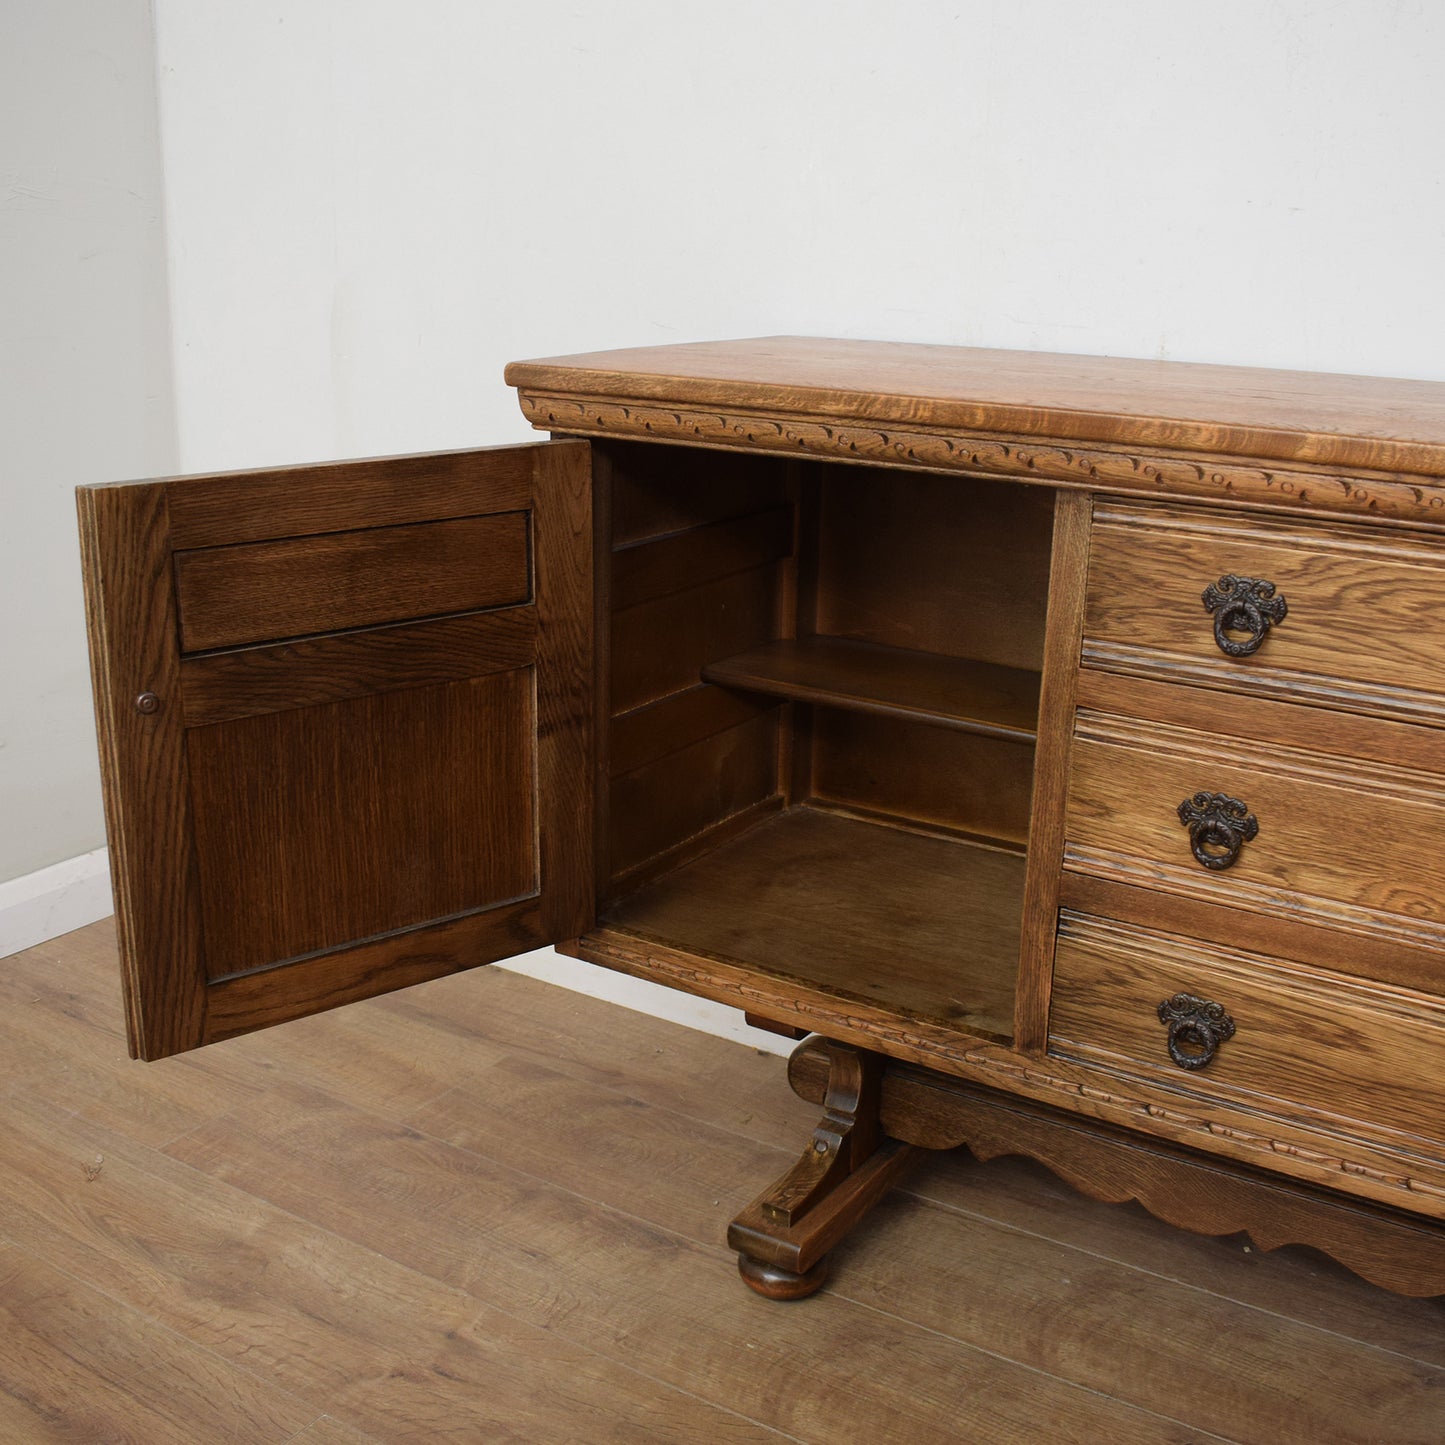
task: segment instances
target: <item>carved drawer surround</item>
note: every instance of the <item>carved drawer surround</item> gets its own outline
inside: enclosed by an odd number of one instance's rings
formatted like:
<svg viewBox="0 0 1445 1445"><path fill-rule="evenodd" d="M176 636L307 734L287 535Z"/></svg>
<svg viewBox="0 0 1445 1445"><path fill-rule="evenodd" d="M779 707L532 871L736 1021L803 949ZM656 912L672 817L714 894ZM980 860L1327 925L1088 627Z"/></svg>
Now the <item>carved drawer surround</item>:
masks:
<svg viewBox="0 0 1445 1445"><path fill-rule="evenodd" d="M156 980L137 864L180 858L128 802L127 762L153 747L137 694L156 694L161 732L180 723L164 681L123 642L140 613L166 614L126 569L139 524L112 519L146 499L122 487L81 497L98 702L135 1047L150 1057L552 940L576 956L736 1006L767 1027L816 1035L794 1056L793 1087L826 1110L797 1167L740 1214L732 1234L748 1284L775 1299L803 1296L822 1283L828 1252L923 1146L1032 1153L1081 1186L1208 1231L1249 1228L1263 1245L1310 1242L1393 1290L1445 1293L1445 1138L1438 1081L1445 1061L1445 888L1433 842L1445 792L1445 656L1430 625L1445 598L1445 386L776 337L519 363L507 373L535 427L591 442L592 522L585 522L577 475L540 449L289 473L310 491L283 523L265 517L288 473L167 483L172 517L207 516L213 557L262 544L306 576L312 553L343 577L365 577L369 533L324 544L346 492L369 499L399 600L383 617L345 611L294 640L238 613L225 626L264 645L199 642L172 664L219 721L252 676L306 678L280 688L283 721L362 686L401 698L379 726L465 727L461 679L562 666L572 681L513 717L509 747L545 782L547 803L495 826L532 831L542 870L518 899L444 895L456 916L377 935L340 948L204 980L176 1023L155 1022L191 984ZM527 540L503 598L437 528ZM443 849L410 814L384 815L377 846ZM186 804L207 833L232 784L201 774ZM202 975L216 877L203 877L192 946ZM567 788L586 801L558 847ZM485 507L466 500L472 474L488 476ZM162 767L201 743L177 733ZM437 557L457 573L442 597Z"/></svg>

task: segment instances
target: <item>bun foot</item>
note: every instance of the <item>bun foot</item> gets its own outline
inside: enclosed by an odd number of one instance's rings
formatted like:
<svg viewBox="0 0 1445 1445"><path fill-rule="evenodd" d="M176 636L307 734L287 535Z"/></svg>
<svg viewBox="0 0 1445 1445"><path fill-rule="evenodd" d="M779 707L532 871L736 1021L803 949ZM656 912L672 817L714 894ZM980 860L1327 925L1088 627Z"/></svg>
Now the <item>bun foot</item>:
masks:
<svg viewBox="0 0 1445 1445"><path fill-rule="evenodd" d="M796 1273L740 1253L738 1257L738 1267L741 1278L755 1291L769 1300L784 1301L806 1298L819 1290L826 1281L829 1271L828 1257L824 1256L803 1273Z"/></svg>

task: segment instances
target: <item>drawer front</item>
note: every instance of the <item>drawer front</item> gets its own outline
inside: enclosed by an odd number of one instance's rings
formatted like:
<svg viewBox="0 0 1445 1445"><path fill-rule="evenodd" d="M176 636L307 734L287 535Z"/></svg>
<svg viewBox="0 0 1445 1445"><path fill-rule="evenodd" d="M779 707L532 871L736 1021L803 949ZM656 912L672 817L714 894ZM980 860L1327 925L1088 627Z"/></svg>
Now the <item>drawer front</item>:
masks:
<svg viewBox="0 0 1445 1445"><path fill-rule="evenodd" d="M1350 1122L1360 1132L1402 1131L1428 1139L1436 1150L1445 1134L1445 1003L1399 990L1384 989L1248 953L1065 911L1060 919L1050 1022L1050 1053L1175 1084L1208 1097L1313 1123L1323 1115Z"/></svg>
<svg viewBox="0 0 1445 1445"><path fill-rule="evenodd" d="M1298 730L1288 744L1260 742L1084 709L1076 715L1066 827L1065 867L1076 872L1286 919L1351 929L1412 946L1445 950L1445 850L1439 846L1445 815L1445 776L1346 757L1304 746L1315 723L1311 709L1291 709Z"/></svg>
<svg viewBox="0 0 1445 1445"><path fill-rule="evenodd" d="M1196 509L1099 502L1094 507L1082 660L1089 666L1443 724L1445 712L1445 540L1424 534L1218 514Z"/></svg>

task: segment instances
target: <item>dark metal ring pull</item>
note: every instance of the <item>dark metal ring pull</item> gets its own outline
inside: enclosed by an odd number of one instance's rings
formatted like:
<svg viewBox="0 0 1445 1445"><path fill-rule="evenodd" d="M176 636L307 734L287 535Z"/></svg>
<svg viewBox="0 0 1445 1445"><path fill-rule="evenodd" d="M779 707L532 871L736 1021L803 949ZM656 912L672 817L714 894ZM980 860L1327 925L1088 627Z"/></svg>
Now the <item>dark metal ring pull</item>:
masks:
<svg viewBox="0 0 1445 1445"><path fill-rule="evenodd" d="M1180 803L1177 812L1181 823L1189 829L1191 849L1196 860L1204 867L1213 870L1227 869L1236 862L1243 844L1255 838L1258 832L1258 821L1243 801L1218 793L1200 791Z"/></svg>
<svg viewBox="0 0 1445 1445"><path fill-rule="evenodd" d="M1205 609L1214 616L1214 637L1219 648L1230 657L1245 657L1258 650L1271 626L1284 620L1289 612L1285 598L1277 593L1275 584L1267 580L1227 574L1204 590L1202 598ZM1229 634L1248 634L1241 640Z"/></svg>
<svg viewBox="0 0 1445 1445"><path fill-rule="evenodd" d="M1220 1045L1234 1036L1236 1029L1235 1023L1220 1004L1185 992L1180 992L1160 1002L1157 1011L1160 1022L1168 1027L1167 1045L1171 1059L1180 1068L1191 1071L1203 1069L1214 1059Z"/></svg>

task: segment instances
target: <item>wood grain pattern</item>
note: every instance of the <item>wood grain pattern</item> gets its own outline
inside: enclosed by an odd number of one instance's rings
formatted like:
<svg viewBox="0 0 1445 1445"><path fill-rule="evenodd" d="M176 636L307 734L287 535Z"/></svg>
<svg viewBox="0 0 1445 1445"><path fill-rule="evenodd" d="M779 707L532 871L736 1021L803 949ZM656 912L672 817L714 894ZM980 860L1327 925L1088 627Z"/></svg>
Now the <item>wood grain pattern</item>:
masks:
<svg viewBox="0 0 1445 1445"><path fill-rule="evenodd" d="M80 502L94 630L96 679L111 807L109 818L128 975L133 1048L151 1058L581 933L592 919L592 524L588 446L562 443L448 459L400 458L390 480L450 507L502 502L501 527L516 544L524 583L530 529L535 607L520 628L471 611L452 627L365 634L370 602L325 618L351 635L204 662L190 674L197 716L184 728L172 537L164 524L173 497L197 505L190 538L208 542L200 557L334 545L319 526L367 520L344 495L345 467L258 474L248 502L247 481L219 478L83 490ZM357 496L376 502L374 517L415 516L414 500L386 500L386 463L357 463ZM437 593L424 606L467 613L478 597ZM208 499L229 497L235 530L228 535ZM466 516L435 522L442 531L476 531ZM276 519L295 522L300 541L277 540ZM151 711L134 708L140 692L155 694ZM273 540L228 548L258 531ZM283 479L296 493L288 503L275 497ZM530 475L519 493L519 457ZM441 662L438 648L465 643Z"/></svg>
<svg viewBox="0 0 1445 1445"><path fill-rule="evenodd" d="M204 1043L212 1043L455 973L541 946L548 933L541 896L532 897L358 942L344 948L288 960L284 970L262 968L218 979L208 986Z"/></svg>
<svg viewBox="0 0 1445 1445"><path fill-rule="evenodd" d="M616 777L772 711L778 705L774 700L734 693L717 686L698 685L612 718L609 772Z"/></svg>
<svg viewBox="0 0 1445 1445"><path fill-rule="evenodd" d="M1027 836L1034 754L1031 743L848 711L815 709L811 722L812 764L809 796L839 806L891 816L905 826L915 824L962 832L1020 849Z"/></svg>
<svg viewBox="0 0 1445 1445"><path fill-rule="evenodd" d="M899 475L880 488L873 473L833 467L822 484L818 539L816 633L1037 672L1040 666L1048 590L1052 497L1046 490L985 481Z"/></svg>
<svg viewBox="0 0 1445 1445"><path fill-rule="evenodd" d="M802 337L767 338L642 348L513 362L505 379L525 394L654 402L797 413L843 421L911 424L949 429L1176 447L1187 450L1438 475L1445 473L1445 386L1432 382L1113 358Z"/></svg>
<svg viewBox="0 0 1445 1445"><path fill-rule="evenodd" d="M1340 925L1425 946L1445 948L1445 865L1432 841L1445 798L1445 775L1356 760L1279 743L1243 750L1226 737L1186 728L1081 711L1073 742L1065 867L1118 881L1141 883L1203 901ZM1176 814L1179 803L1201 790L1242 800L1258 819L1259 836L1243 845L1235 864L1224 870L1205 869L1191 856L1189 831Z"/></svg>
<svg viewBox="0 0 1445 1445"><path fill-rule="evenodd" d="M536 652L536 612L530 605L183 658L180 668L180 686L186 726L195 727L387 691L426 686L528 666Z"/></svg>
<svg viewBox="0 0 1445 1445"><path fill-rule="evenodd" d="M576 936L595 920L593 779L596 753L594 611L594 539L590 447L576 443L554 443L533 450L536 507L533 513L534 581L538 607L536 760L538 785L538 850L541 885L541 934L531 948Z"/></svg>
<svg viewBox="0 0 1445 1445"><path fill-rule="evenodd" d="M779 564L769 564L613 614L611 632L613 714L625 712L696 685L705 664L770 641L777 635L781 578Z"/></svg>
<svg viewBox="0 0 1445 1445"><path fill-rule="evenodd" d="M530 667L437 686L382 693L193 730L188 739L189 786L194 806L197 880L204 923L207 974L212 980L519 899L537 891L534 679Z"/></svg>
<svg viewBox="0 0 1445 1445"><path fill-rule="evenodd" d="M177 598L183 650L197 651L527 602L530 589L526 512L508 513L178 552L175 556Z"/></svg>
<svg viewBox="0 0 1445 1445"><path fill-rule="evenodd" d="M606 917L610 924L707 955L731 959L757 973L801 982L843 998L864 1000L906 1017L933 1019L983 1036L1006 1037L1011 1029L1012 988L1016 964L1022 861L1017 855L866 824L807 809L795 809L758 827L614 906ZM880 948L880 940L907 940L906 947Z"/></svg>
<svg viewBox="0 0 1445 1445"><path fill-rule="evenodd" d="M1344 712L1301 707L1296 703L1234 693L1222 697L1215 690L1085 668L1077 674L1077 702L1082 708L1190 728L1201 728L1239 740L1250 755L1265 755L1276 743L1307 744L1311 751L1428 772L1443 770L1440 733L1431 727Z"/></svg>
<svg viewBox="0 0 1445 1445"><path fill-rule="evenodd" d="M1011 1049L920 1018L902 1019L895 1009L837 995L820 985L772 976L697 949L681 948L605 920L604 925L577 941L576 954L608 967L804 1027L833 1039L885 1052L891 1057L1194 1148L1445 1221L1445 1167L1427 1155L1342 1131L1321 1117L1299 1124L1214 1098L1205 1103L1162 1085L1094 1063L1081 1065L1062 1058L1028 1059Z"/></svg>
<svg viewBox="0 0 1445 1445"><path fill-rule="evenodd" d="M965 1147L984 1162L1008 1155L1023 1155L1041 1162L1073 1188L1109 1203L1135 1202L1173 1226L1212 1235L1245 1233L1261 1250L1270 1251L1292 1244L1308 1244L1327 1252L1365 1279L1401 1294L1425 1298L1445 1293L1445 1231L1401 1213L1362 1207L1329 1194L1257 1174L1243 1174L1157 1140L1081 1123L1067 1114L997 1095L904 1066L892 1066L883 1075L880 1114L889 1133L930 1149ZM817 1040L794 1052L789 1064L789 1080L801 1099L822 1101L828 1063Z"/></svg>
<svg viewBox="0 0 1445 1445"><path fill-rule="evenodd" d="M600 440L592 442L595 466L600 459L613 473L609 509L608 548L624 549L640 541L661 537L718 522L773 510L789 502L788 470L791 462L756 455L746 457L697 449L683 451L636 442Z"/></svg>
<svg viewBox="0 0 1445 1445"><path fill-rule="evenodd" d="M1050 1028L1050 1051L1078 1059L1098 1059L1172 1082L1182 1090L1209 1098L1229 1095L1262 1109L1300 1116L1311 1110L1353 1121L1349 1126L1370 1134L1395 1128L1421 1137L1414 1147L1440 1158L1445 1149L1445 1084L1438 1065L1445 1042L1445 1002L1381 987L1225 947L1066 913L1060 923ZM1160 1001L1181 990L1222 1003L1238 1028L1207 1067L1187 1074L1171 1062L1156 1008Z"/></svg>
<svg viewBox="0 0 1445 1445"><path fill-rule="evenodd" d="M419 1271L226 1181L224 1169L209 1173L154 1150L139 1149L121 1135L82 1126L39 1100L8 1101L4 1147L8 1216L23 1244L58 1269L84 1277L107 1299L122 1297L154 1323L160 1338L180 1336L221 1361L383 1440L492 1435L497 1438L566 1438L576 1427L576 1400L585 1401L589 1425L623 1437L637 1418L655 1419L665 1440L727 1439L737 1418L672 1389L624 1361L496 1307L459 1286L453 1276ZM73 1184L77 1160L104 1154L105 1167L91 1186ZM740 1440L768 1438L743 1421ZM149 1381L131 1376L130 1389L144 1397ZM265 1104L274 1124L279 1100L273 1095ZM555 1377L570 1381L567 1391L555 1389Z"/></svg>
<svg viewBox="0 0 1445 1445"><path fill-rule="evenodd" d="M164 483L173 546L179 549L200 548L383 526L394 526L524 508L533 496L533 446L525 445L390 457L167 479Z"/></svg>
<svg viewBox="0 0 1445 1445"><path fill-rule="evenodd" d="M1437 995L1445 995L1445 971L1439 951L1378 930L1372 934L1343 929L1334 921L1309 922L1299 915L1239 908L1230 901L1209 902L1149 886L1150 880L1137 885L1071 871L1061 876L1059 900L1072 910L1201 938L1217 938L1249 951L1321 966L1340 973Z"/></svg>
<svg viewBox="0 0 1445 1445"><path fill-rule="evenodd" d="M827 637L810 636L774 642L753 651L707 664L702 673L705 680L730 688L749 690L788 699L865 712L1031 743L1037 734L1039 674L987 663Z"/></svg>
<svg viewBox="0 0 1445 1445"><path fill-rule="evenodd" d="M185 750L179 694L178 626L170 576L171 545L165 489L158 483L125 487L81 489L77 492L91 666L107 826L131 1050L140 1057L156 1058L199 1043L205 1008L200 905L184 862L193 855L192 812L184 784ZM134 704L142 693L154 694L161 706L144 714Z"/></svg>
<svg viewBox="0 0 1445 1445"><path fill-rule="evenodd" d="M10 1442L142 1439L155 1445L192 1445L199 1439L236 1439L285 1445L315 1416L315 1408L244 1368L183 1340L138 1313L13 1248L0 1248L0 1320L8 1369L0 1370L0 1428ZM20 1388L6 1388L6 1376Z"/></svg>
<svg viewBox="0 0 1445 1445"><path fill-rule="evenodd" d="M775 637L787 626L785 606L794 540L794 516L781 469L748 458L694 459L623 446L605 449L611 471L611 551L607 559L609 745L602 783L607 799L606 876L599 876L599 894L610 897L732 829L733 821L766 804L778 790L779 722L776 708L700 686L701 668L727 650L733 637L755 642Z"/></svg>
<svg viewBox="0 0 1445 1445"><path fill-rule="evenodd" d="M690 588L703 582L779 560L791 554L793 538L792 508L783 507L699 526L658 538L629 544L613 551L611 589L613 609L619 610Z"/></svg>
<svg viewBox="0 0 1445 1445"><path fill-rule="evenodd" d="M1387 1295L1300 1251L1272 1255L1163 1228L1139 1211L1092 1203L1021 1160L980 1167L965 1155L933 1157L887 1200L838 1262L830 1291L798 1311L767 1307L740 1287L719 1244L729 1213L782 1164L815 1115L784 1086L779 1059L496 970L454 978L141 1071L120 1057L112 953L66 951L90 930L5 964L0 1036L23 1009L114 1076L113 1128L96 1129L64 1105L8 1110L44 1087L4 1092L0 1216L50 1263L180 1340L301 1397L348 1433L300 1436L321 1441L436 1435L438 1421L527 1437L609 1426L609 1390L632 1374L631 1429L719 1439L705 1412L805 1439L956 1436L961 1421L981 1438L1025 1438L1043 1409L1089 1439L1240 1439L1266 1419L1277 1445L1316 1445L1323 1438L1383 1445L1429 1438L1441 1361L1438 1306ZM193 1094L197 1113L170 1155L134 1149L119 1094L170 1073ZM46 1366L0 1334L0 1412ZM486 1340L445 1338L483 1309L522 1323ZM218 1085L221 1064L268 1081L249 1106ZM97 1151L108 1161L95 1183L70 1182ZM23 1044L0 1057L7 1080L28 1062ZM986 1397L977 1403L936 1383L961 1377ZM421 1110L455 1145L416 1129ZM856 1358L886 1359L890 1367L856 1375ZM118 1400L112 1435L125 1439L126 1411ZM161 1363L135 1384L165 1387ZM547 1413L561 1382L567 1413Z"/></svg>
<svg viewBox="0 0 1445 1445"><path fill-rule="evenodd" d="M1038 721L1039 737L1031 785L1027 864L1022 915L1019 979L1015 1009L1015 1044L1025 1053L1041 1053L1045 1047L1065 828L1073 718L1079 676L1078 661L1083 622L1083 583L1088 556L1091 498L1066 494L1056 497L1048 609Z"/></svg>
<svg viewBox="0 0 1445 1445"><path fill-rule="evenodd" d="M1102 668L1445 725L1445 642L1435 622L1445 605L1445 549L1431 536L1191 510L1112 504L1096 509L1089 578L1084 660ZM1212 620L1200 602L1202 590L1226 574L1268 579L1288 601L1289 615L1270 630L1256 653L1229 658L1216 645Z"/></svg>
<svg viewBox="0 0 1445 1445"><path fill-rule="evenodd" d="M612 779L612 863L617 875L628 874L651 859L776 796L777 719L765 713L675 750Z"/></svg>

